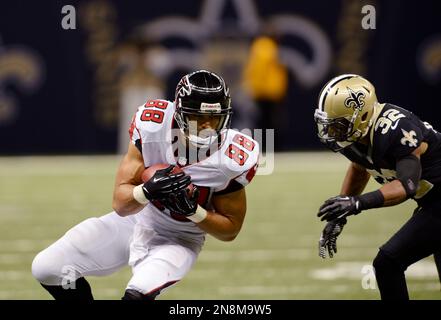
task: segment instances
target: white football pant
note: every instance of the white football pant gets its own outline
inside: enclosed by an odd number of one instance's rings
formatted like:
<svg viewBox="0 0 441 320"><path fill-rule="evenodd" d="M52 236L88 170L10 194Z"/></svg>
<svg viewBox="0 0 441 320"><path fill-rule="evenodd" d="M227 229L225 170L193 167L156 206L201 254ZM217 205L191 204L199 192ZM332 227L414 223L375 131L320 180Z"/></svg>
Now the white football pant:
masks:
<svg viewBox="0 0 441 320"><path fill-rule="evenodd" d="M138 224L135 216L120 217L115 211L99 218L90 218L73 227L63 237L41 252L36 256L32 264L32 274L41 283L47 285L60 285L67 286L80 277L109 275L129 264L132 268L133 275L129 282L126 289L132 289L145 294L152 294L172 285L181 279L189 272L197 257L202 245L180 240L164 234L160 234L151 227Z"/></svg>

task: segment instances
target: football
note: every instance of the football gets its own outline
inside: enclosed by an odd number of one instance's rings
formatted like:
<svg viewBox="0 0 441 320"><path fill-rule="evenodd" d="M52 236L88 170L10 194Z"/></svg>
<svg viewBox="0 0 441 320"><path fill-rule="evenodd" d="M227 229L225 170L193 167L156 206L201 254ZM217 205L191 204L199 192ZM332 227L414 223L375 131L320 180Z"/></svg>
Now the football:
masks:
<svg viewBox="0 0 441 320"><path fill-rule="evenodd" d="M143 172L141 176L143 182L147 181L154 175L157 170L165 169L165 168L169 167L169 164L163 163L159 164L155 164L146 168ZM173 169L170 174L176 174L183 171L182 169L176 166ZM194 186L191 182L190 184L187 188L187 193L192 194Z"/></svg>

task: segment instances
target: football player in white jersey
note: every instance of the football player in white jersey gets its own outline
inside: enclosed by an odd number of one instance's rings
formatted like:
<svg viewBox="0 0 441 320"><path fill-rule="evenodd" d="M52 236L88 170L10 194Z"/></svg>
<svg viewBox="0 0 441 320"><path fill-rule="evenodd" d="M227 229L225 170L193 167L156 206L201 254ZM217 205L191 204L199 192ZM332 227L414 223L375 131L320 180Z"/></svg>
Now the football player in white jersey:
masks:
<svg viewBox="0 0 441 320"><path fill-rule="evenodd" d="M138 108L129 130L131 142L117 172L113 198L113 212L100 217L87 219L71 229L60 239L37 255L32 264L32 274L55 299L93 300L91 289L85 277L108 275L127 265L131 266L133 274L127 285L123 298L129 300L150 300L181 279L190 271L202 247L207 233L223 241L232 241L239 233L245 217L246 205L245 187L253 178L257 168L259 144L250 137L230 128L232 110L228 87L219 75L205 70L199 70L183 77L176 88L175 101L153 100ZM168 168L157 171L147 182L143 183L141 177L145 168L160 163L170 164ZM191 182L196 187L193 193L185 191ZM184 172L172 173L173 166L179 166Z"/></svg>

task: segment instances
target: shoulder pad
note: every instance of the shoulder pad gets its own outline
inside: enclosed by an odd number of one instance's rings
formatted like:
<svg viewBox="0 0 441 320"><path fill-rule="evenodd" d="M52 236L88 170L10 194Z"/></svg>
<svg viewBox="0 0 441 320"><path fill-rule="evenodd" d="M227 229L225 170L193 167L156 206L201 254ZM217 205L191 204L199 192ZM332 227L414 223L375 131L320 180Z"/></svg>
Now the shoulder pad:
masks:
<svg viewBox="0 0 441 320"><path fill-rule="evenodd" d="M382 154L387 152L396 157L400 157L410 153L420 145L423 138L421 129L417 118L413 116L411 112L393 105L389 105L379 116L374 125L374 130L375 130L372 142L377 150Z"/></svg>
<svg viewBox="0 0 441 320"><path fill-rule="evenodd" d="M257 168L259 157L260 147L257 141L247 135L234 130L228 129L224 144L221 149L221 168L225 175L230 179L240 179L237 181L244 185L250 182L254 175Z"/></svg>
<svg viewBox="0 0 441 320"><path fill-rule="evenodd" d="M166 100L156 99L158 100L149 100L143 105L138 107L137 111L132 120L132 123L129 131L130 137L133 143L140 138L143 143L150 140L157 140L166 137L165 131L171 128L171 124L173 120L174 109L175 109L174 103Z"/></svg>

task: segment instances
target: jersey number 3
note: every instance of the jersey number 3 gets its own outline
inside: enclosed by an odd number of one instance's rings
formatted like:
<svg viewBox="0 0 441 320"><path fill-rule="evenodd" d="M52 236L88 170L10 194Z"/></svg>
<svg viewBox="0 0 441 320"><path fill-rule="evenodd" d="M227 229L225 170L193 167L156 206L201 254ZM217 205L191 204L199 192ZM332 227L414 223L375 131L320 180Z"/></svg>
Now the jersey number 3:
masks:
<svg viewBox="0 0 441 320"><path fill-rule="evenodd" d="M150 100L145 104L145 108L142 113L140 119L143 121L151 121L159 124L163 122L164 114L164 112L160 110L162 109L163 110L167 108L168 104L166 101L156 100Z"/></svg>

